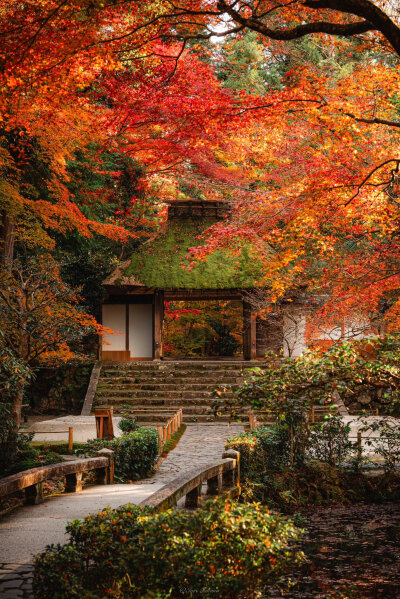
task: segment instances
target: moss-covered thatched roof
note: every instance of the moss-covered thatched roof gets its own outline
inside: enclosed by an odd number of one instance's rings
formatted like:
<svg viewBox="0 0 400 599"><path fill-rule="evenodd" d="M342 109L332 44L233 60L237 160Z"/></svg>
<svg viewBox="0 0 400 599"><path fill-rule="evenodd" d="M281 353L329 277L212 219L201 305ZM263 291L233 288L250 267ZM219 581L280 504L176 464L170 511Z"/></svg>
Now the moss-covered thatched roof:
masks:
<svg viewBox="0 0 400 599"><path fill-rule="evenodd" d="M196 238L215 221L206 221L202 219L187 218L180 220L170 220L161 229L156 237L141 246L121 268L112 275L112 280L105 281L106 284L121 285L141 285L152 288L165 289L217 289L250 288L255 286L255 282L261 278L262 268L255 251L250 244L243 242L232 250L226 249L219 249L209 256L206 261L197 263L193 268L187 269L189 262L187 257L189 247L198 247L206 242Z"/></svg>

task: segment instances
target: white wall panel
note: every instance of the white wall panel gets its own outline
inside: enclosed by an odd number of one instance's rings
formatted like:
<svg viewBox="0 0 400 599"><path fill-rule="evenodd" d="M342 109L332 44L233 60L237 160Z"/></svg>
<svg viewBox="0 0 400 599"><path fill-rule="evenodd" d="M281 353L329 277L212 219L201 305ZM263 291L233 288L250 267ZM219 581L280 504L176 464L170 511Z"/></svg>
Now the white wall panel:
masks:
<svg viewBox="0 0 400 599"><path fill-rule="evenodd" d="M285 357L289 356L294 357L300 356L304 352L306 348L305 334L306 328L306 315L297 310L287 309L284 315L283 322L283 353Z"/></svg>
<svg viewBox="0 0 400 599"><path fill-rule="evenodd" d="M103 338L103 349L106 351L120 351L125 349L126 308L126 304L104 304L102 316L103 322L102 321L103 326L107 327L116 331L114 334L105 334Z"/></svg>
<svg viewBox="0 0 400 599"><path fill-rule="evenodd" d="M131 304L129 307L129 347L131 355L131 358L152 358L153 354L153 306L150 304Z"/></svg>

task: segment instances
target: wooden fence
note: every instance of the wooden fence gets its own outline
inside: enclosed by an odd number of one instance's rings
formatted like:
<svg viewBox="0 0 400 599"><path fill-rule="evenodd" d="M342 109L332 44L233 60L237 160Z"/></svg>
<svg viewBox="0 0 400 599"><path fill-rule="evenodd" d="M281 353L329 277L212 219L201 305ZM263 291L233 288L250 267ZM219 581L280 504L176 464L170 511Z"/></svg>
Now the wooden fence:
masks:
<svg viewBox="0 0 400 599"><path fill-rule="evenodd" d="M60 430L58 430L34 431L35 435L38 434L45 434L49 435L54 434L68 433L68 450L71 451L73 450L73 427L69 427L68 429Z"/></svg>
<svg viewBox="0 0 400 599"><path fill-rule="evenodd" d="M182 424L183 420L183 412L181 407L176 412L167 422L166 424L158 426L157 427L159 438L159 443L160 451L162 451L164 444L168 442L174 434L178 431Z"/></svg>

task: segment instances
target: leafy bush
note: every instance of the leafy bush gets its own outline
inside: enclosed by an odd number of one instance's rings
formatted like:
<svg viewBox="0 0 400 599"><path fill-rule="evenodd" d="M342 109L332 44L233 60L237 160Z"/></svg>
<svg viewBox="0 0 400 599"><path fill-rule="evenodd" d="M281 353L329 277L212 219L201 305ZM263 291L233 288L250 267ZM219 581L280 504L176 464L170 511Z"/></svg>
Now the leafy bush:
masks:
<svg viewBox="0 0 400 599"><path fill-rule="evenodd" d="M311 406L315 404L325 405L331 403L333 393L338 392L343 399L351 397L353 402L362 391L373 389L383 404L386 413L396 414L400 413L400 333L396 335L349 341L333 346L322 355L320 350L305 351L299 358L280 358L275 355L267 355L265 365L261 368L253 369L243 385L233 393L233 398L227 398L221 407L221 401L215 403L214 410L233 412L243 407L275 411L297 434L298 438L307 432L307 416Z"/></svg>
<svg viewBox="0 0 400 599"><path fill-rule="evenodd" d="M32 372L22 361L17 358L9 348L5 347L4 333L0 329L0 477L6 475L12 465L19 460L19 455L27 446L32 436L24 435L19 433L16 424L13 409L17 398L21 396L22 391L26 383L33 378Z"/></svg>
<svg viewBox="0 0 400 599"><path fill-rule="evenodd" d="M16 431L12 414L12 410L10 404L6 403L0 403L0 478L36 467L62 461L62 458L57 454L53 452L45 452L32 446L31 443L34 433L23 434Z"/></svg>
<svg viewBox="0 0 400 599"><path fill-rule="evenodd" d="M400 457L400 434L393 429L387 434L385 423L387 419L382 422L383 433L374 444L385 458L386 473L372 477L352 468L339 467L355 446L348 439L349 428L341 422L339 417L335 417L311 431L311 443L308 447L308 460L297 462L292 468L289 464L289 439L284 426L266 427L242 434L228 440L228 447L240 452L242 491L241 498L245 501L252 501L256 500L285 512L291 512L308 504L367 501L371 502L396 501L400 498L400 476L394 472L394 466Z"/></svg>
<svg viewBox="0 0 400 599"><path fill-rule="evenodd" d="M366 444L373 448L374 453L381 456L384 461L384 467L386 472L395 472L400 462L400 432L398 422L390 418L377 420L370 422L366 421L361 418L363 425L360 429L361 432L378 432L378 436L374 438L370 438L366 440Z"/></svg>
<svg viewBox="0 0 400 599"><path fill-rule="evenodd" d="M129 433L134 432L141 428L139 424L136 422L135 418L129 415L124 415L121 419L121 420L118 426L123 433Z"/></svg>
<svg viewBox="0 0 400 599"><path fill-rule="evenodd" d="M123 481L127 481L136 480L151 475L159 453L159 441L157 429L141 427L136 431L122 436L109 441L104 439L97 439L89 440L87 445L89 453L94 453L100 449L105 447L111 449L115 452L115 475L118 480Z"/></svg>
<svg viewBox="0 0 400 599"><path fill-rule="evenodd" d="M240 452L241 457L240 461L241 477L245 479L251 479L260 472L273 471L289 465L290 456L287 427L280 425L276 426L267 426L253 430L247 433L243 433L233 438L228 439L227 448L234 449Z"/></svg>
<svg viewBox="0 0 400 599"><path fill-rule="evenodd" d="M13 474L37 467L61 462L65 461L59 454L51 451L46 452L42 452L28 445L18 454L18 459L7 469L7 475Z"/></svg>
<svg viewBox="0 0 400 599"><path fill-rule="evenodd" d="M308 452L309 456L334 466L341 465L346 458L354 449L354 444L349 440L350 425L344 423L339 415L333 415L328 417L322 424L315 425L312 430L308 439Z"/></svg>
<svg viewBox="0 0 400 599"><path fill-rule="evenodd" d="M149 510L127 505L114 510L107 509L84 520L71 522L67 527L71 540L67 545L50 546L36 559L34 581L35 596L41 599L84 599L105 597L141 599L153 597L201 597L205 599L213 597L228 598L242 596L252 597L262 592L266 585L275 581L304 557L292 545L299 538L300 532L291 521L256 504L240 505L230 501L219 500L208 502L204 507L193 512L170 510L161 514L151 514Z"/></svg>

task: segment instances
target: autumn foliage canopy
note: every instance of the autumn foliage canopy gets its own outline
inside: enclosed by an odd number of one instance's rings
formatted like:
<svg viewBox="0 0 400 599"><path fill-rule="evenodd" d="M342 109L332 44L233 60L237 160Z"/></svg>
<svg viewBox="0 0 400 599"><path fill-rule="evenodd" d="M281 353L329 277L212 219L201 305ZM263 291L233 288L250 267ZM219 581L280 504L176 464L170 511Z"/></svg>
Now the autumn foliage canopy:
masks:
<svg viewBox="0 0 400 599"><path fill-rule="evenodd" d="M163 217L163 200L187 197L230 200L234 207L230 218L206 231L209 242L192 249L192 261L203 260L218 248L233 247L243 239L251 242L265 270L255 283L266 288L272 304L303 288L328 298L318 317L334 322L354 314L366 314L397 329L400 316L399 205L384 192L400 158L398 139L399 131L400 35L398 10L395 2L366 0L228 1L222 0L154 1L88 0L0 0L0 209L2 221L4 263L12 263L15 246L18 252L56 252L60 237L72 234L89 239L103 237L119 246L116 256L120 258L124 245L146 238ZM108 177L108 186L90 187L70 165L89 153L93 173ZM131 168L127 196L122 203L117 191ZM105 164L105 156L119 156L115 162ZM149 218L149 203L157 219Z"/></svg>

